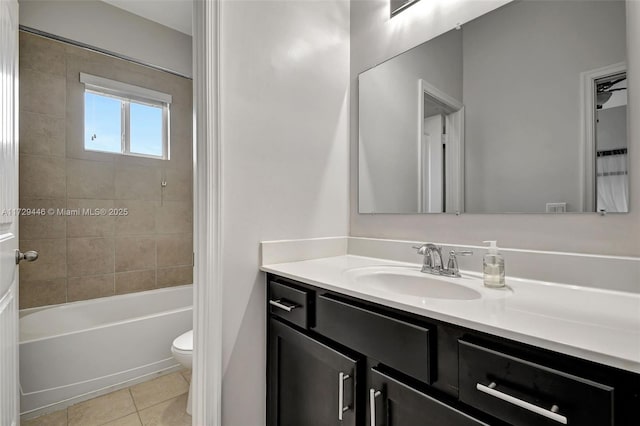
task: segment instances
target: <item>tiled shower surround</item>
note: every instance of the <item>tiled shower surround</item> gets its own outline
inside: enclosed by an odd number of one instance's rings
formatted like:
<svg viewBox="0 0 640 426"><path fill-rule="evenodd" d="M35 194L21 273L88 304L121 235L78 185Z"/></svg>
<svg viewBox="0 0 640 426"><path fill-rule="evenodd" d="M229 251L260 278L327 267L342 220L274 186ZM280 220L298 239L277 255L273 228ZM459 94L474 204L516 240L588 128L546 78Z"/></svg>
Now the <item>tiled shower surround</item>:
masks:
<svg viewBox="0 0 640 426"><path fill-rule="evenodd" d="M20 217L20 250L38 250L40 258L34 263L22 263L20 267L20 308L50 305L192 283L192 80L21 31L20 41L20 207L24 209L74 209L127 208L127 216L71 216L52 214ZM173 98L170 116L170 160L164 160L85 151L83 147L83 86L79 80L80 71L171 94Z"/></svg>

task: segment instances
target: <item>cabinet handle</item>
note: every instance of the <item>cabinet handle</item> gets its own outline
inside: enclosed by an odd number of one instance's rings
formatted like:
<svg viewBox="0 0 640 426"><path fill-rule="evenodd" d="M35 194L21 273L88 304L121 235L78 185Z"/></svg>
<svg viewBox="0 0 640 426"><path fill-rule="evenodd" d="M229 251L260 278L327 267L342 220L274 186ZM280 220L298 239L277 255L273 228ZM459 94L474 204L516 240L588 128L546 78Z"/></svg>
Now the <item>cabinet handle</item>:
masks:
<svg viewBox="0 0 640 426"><path fill-rule="evenodd" d="M339 376L339 403L338 418L341 422L343 419L343 413L350 409L350 405L344 406L344 382L351 376L340 371Z"/></svg>
<svg viewBox="0 0 640 426"><path fill-rule="evenodd" d="M375 401L376 397L380 396L381 392L372 388L369 390L370 406L370 425L372 426L376 426L376 403Z"/></svg>
<svg viewBox="0 0 640 426"><path fill-rule="evenodd" d="M299 305L291 304L292 305L287 305L283 303L282 299L278 299L276 300L269 300L269 304L276 307L286 311L290 312L299 307Z"/></svg>
<svg viewBox="0 0 640 426"><path fill-rule="evenodd" d="M477 390L504 401L522 408L545 417L565 425L568 422L567 417L561 415L556 412L560 409L557 405L553 405L550 410L540 407L515 397L494 389L498 386L495 382L491 382L488 386L478 383L475 385Z"/></svg>

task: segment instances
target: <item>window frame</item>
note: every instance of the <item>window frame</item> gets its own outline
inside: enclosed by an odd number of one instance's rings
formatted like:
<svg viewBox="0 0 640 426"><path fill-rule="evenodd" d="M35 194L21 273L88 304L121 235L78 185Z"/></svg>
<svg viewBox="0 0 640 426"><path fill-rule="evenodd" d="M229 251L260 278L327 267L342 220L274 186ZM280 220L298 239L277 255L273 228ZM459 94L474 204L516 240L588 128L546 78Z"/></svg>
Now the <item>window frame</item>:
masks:
<svg viewBox="0 0 640 426"><path fill-rule="evenodd" d="M171 95L153 90L80 72L80 82L84 84L83 101L83 151L104 153L165 160L170 160L170 107L172 100ZM87 148L84 128L86 120L86 107L84 103L86 93L90 93L119 100L121 104L121 147L120 152L108 151ZM130 108L132 102L138 104L162 109L162 155L156 155L131 152L131 133Z"/></svg>

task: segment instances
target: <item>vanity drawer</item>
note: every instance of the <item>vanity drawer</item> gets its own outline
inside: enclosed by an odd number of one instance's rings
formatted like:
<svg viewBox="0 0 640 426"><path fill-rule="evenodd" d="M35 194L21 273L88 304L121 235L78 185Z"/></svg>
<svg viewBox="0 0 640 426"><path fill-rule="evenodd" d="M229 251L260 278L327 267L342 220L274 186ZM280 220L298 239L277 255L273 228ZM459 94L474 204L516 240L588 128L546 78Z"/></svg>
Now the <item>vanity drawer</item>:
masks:
<svg viewBox="0 0 640 426"><path fill-rule="evenodd" d="M613 388L585 379L460 340L459 345L459 397L461 401L516 426L523 425L557 425L561 424L609 426L613 425Z"/></svg>
<svg viewBox="0 0 640 426"><path fill-rule="evenodd" d="M272 315L276 316L305 329L309 327L312 311L311 292L305 289L294 287L288 284L274 281L270 281L269 286L268 305L269 311Z"/></svg>
<svg viewBox="0 0 640 426"><path fill-rule="evenodd" d="M432 368L433 361L432 350L432 334L428 328L416 325L346 303L324 295L317 297L316 308L316 325L314 330L318 333L378 361L387 366L429 384L433 381Z"/></svg>

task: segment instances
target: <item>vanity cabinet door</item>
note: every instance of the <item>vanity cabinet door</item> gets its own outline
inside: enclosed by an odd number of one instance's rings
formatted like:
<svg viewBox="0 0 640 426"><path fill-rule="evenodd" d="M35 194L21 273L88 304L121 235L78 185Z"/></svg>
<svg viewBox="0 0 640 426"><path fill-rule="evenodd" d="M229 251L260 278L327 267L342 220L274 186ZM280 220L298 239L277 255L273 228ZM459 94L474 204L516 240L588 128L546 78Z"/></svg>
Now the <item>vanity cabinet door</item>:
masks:
<svg viewBox="0 0 640 426"><path fill-rule="evenodd" d="M369 388L367 394L367 426L471 426L488 425L448 405L421 392L414 388L383 373L373 367L369 373Z"/></svg>
<svg viewBox="0 0 640 426"><path fill-rule="evenodd" d="M274 318L269 318L269 340L267 417L269 426L329 426L334 425L355 426L357 410L356 390L358 378L358 360L328 346L282 323Z"/></svg>

